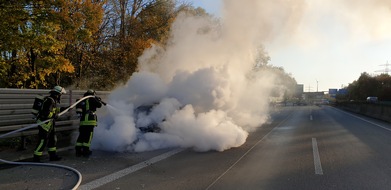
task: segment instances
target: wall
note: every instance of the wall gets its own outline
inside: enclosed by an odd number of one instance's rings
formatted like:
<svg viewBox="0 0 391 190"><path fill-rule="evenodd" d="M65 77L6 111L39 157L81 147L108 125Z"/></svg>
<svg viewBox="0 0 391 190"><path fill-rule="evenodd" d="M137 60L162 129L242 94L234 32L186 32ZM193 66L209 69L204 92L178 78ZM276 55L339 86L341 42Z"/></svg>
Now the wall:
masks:
<svg viewBox="0 0 391 190"><path fill-rule="evenodd" d="M348 103L341 103L337 104L337 106L346 110L356 113L371 117L389 122L391 122L391 106L389 105L382 104L376 103L366 103L354 102L350 102Z"/></svg>

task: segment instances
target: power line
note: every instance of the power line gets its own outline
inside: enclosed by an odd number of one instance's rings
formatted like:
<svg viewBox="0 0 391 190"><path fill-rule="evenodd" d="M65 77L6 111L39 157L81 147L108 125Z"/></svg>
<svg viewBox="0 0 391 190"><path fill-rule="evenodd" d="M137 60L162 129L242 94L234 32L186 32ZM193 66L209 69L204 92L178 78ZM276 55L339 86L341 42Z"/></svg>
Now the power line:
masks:
<svg viewBox="0 0 391 190"><path fill-rule="evenodd" d="M310 85L308 85L308 92L311 92L311 88L312 89Z"/></svg>
<svg viewBox="0 0 391 190"><path fill-rule="evenodd" d="M388 63L388 60L386 64L383 64L378 66L382 66L386 67L382 70L378 70L374 72L381 72L388 75L389 71L390 73L389 66L391 66L391 64Z"/></svg>

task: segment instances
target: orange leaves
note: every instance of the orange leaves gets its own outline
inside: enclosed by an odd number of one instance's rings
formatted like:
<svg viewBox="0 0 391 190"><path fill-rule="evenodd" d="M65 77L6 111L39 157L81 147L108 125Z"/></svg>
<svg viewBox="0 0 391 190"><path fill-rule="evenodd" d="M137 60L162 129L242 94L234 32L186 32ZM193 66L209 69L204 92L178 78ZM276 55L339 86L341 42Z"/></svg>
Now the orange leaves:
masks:
<svg viewBox="0 0 391 190"><path fill-rule="evenodd" d="M96 0L92 1L78 0L50 0L44 1L22 0L15 0L0 7L0 67L0 83L2 87L35 88L41 88L59 83L63 85L72 85L79 86L78 81L88 81L88 84L93 84L107 89L108 85L127 80L130 75L137 69L138 57L153 44L164 44L168 38L171 25L177 14L177 5L172 0L139 0L135 1L125 0L118 1Z"/></svg>

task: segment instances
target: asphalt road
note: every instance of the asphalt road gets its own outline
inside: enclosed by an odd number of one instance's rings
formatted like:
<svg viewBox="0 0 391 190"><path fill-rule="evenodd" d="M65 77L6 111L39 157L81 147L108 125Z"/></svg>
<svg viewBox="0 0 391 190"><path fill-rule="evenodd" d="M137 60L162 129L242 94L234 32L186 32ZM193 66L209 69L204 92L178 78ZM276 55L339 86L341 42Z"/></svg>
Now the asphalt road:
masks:
<svg viewBox="0 0 391 190"><path fill-rule="evenodd" d="M302 106L300 107L286 107L272 114L272 121L251 133L246 142L243 146L220 152L212 151L199 153L189 149L174 149L140 153L112 153L95 151L90 159L73 157L73 149L63 153L64 160L56 163L72 167L80 171L83 176L83 180L79 189L159 189L163 190L184 189L236 189L240 190L249 189L302 189L391 189L391 124L342 111L328 106ZM10 168L4 168L0 170L0 189L65 189L70 188L77 177L69 171L36 166L19 166Z"/></svg>

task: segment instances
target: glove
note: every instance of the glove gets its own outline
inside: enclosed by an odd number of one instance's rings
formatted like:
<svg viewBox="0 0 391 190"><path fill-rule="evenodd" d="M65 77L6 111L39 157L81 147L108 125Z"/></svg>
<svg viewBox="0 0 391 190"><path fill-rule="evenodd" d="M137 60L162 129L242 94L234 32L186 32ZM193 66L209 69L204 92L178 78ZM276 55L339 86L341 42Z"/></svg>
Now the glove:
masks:
<svg viewBox="0 0 391 190"><path fill-rule="evenodd" d="M100 97L96 96L95 95L95 99L101 103L106 106L106 103L102 101Z"/></svg>

